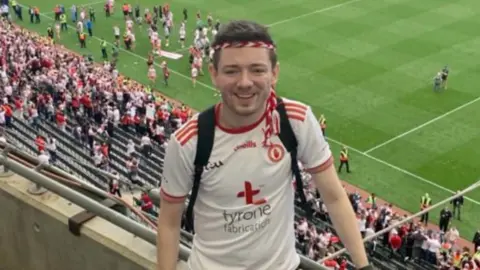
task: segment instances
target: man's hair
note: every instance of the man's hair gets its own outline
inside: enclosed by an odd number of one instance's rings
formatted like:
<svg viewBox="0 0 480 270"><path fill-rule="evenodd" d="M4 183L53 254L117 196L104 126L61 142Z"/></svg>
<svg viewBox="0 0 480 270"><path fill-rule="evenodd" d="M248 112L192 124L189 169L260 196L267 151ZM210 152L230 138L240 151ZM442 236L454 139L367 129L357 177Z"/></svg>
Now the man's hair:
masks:
<svg viewBox="0 0 480 270"><path fill-rule="evenodd" d="M212 44L213 48L220 46L227 43L248 42L261 42L275 46L272 38L268 31L267 27L264 26L252 21L240 20L236 20L228 22L230 23L221 26ZM214 53L213 58L213 65L215 69L217 69L220 58L221 49L217 49ZM273 69L277 63L277 57L276 53L274 49L269 49L269 55Z"/></svg>

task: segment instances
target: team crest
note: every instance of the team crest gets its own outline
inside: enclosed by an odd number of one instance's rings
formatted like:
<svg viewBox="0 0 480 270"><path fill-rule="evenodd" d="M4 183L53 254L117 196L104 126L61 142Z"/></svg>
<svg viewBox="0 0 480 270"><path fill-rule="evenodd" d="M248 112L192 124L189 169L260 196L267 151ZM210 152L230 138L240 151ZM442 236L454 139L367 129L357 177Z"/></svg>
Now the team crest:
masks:
<svg viewBox="0 0 480 270"><path fill-rule="evenodd" d="M271 161L275 163L278 162L283 159L283 158L285 154L285 150L281 145L277 144L274 144L270 146L268 150L268 157Z"/></svg>

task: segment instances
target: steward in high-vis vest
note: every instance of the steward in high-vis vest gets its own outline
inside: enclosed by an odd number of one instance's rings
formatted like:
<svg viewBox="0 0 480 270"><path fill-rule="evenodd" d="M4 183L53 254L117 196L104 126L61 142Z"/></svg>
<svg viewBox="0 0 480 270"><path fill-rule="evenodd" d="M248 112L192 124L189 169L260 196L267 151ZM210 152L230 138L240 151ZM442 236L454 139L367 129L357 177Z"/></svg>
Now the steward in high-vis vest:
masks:
<svg viewBox="0 0 480 270"><path fill-rule="evenodd" d="M80 46L82 48L86 48L86 34L82 32L82 34L81 32L79 36Z"/></svg>
<svg viewBox="0 0 480 270"><path fill-rule="evenodd" d="M421 197L421 201L420 210L423 210L431 206L431 198L430 198L428 193L425 193L425 195ZM429 217L429 213L428 212L422 215L421 216L421 222L423 222L426 226L428 223Z"/></svg>
<svg viewBox="0 0 480 270"><path fill-rule="evenodd" d="M101 47L102 57L104 60L108 60L107 45L107 43L103 38L101 42Z"/></svg>
<svg viewBox="0 0 480 270"><path fill-rule="evenodd" d="M372 209L375 209L379 208L377 206L377 199L375 193L372 193L366 200L365 202L369 204L370 204Z"/></svg>
<svg viewBox="0 0 480 270"><path fill-rule="evenodd" d="M341 171L344 165L346 166L346 169L347 173L350 173L349 164L348 154L348 150L346 146L343 146L341 151L340 154L340 165L338 169L338 173L341 173Z"/></svg>
<svg viewBox="0 0 480 270"><path fill-rule="evenodd" d="M326 129L327 125L326 123L326 119L323 114L322 114L319 119L319 123L322 131L323 136L325 136Z"/></svg>
<svg viewBox="0 0 480 270"><path fill-rule="evenodd" d="M67 17L65 13L64 13L59 16L61 27L61 31L68 31L67 21Z"/></svg>

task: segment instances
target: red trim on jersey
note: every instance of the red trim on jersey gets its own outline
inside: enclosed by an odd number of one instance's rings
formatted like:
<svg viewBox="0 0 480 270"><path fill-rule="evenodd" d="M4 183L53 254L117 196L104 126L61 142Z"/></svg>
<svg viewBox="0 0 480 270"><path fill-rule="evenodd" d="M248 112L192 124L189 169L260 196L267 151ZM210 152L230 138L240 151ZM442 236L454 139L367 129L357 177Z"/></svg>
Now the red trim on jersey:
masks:
<svg viewBox="0 0 480 270"><path fill-rule="evenodd" d="M182 203L185 201L186 195L184 196L177 196L169 195L169 194L165 192L163 188L161 188L160 191L160 195L162 199L171 203Z"/></svg>
<svg viewBox="0 0 480 270"><path fill-rule="evenodd" d="M306 114L308 107L304 105L296 103L290 102L285 102L285 108L289 119L300 120L298 121L304 122L306 118Z"/></svg>
<svg viewBox="0 0 480 270"><path fill-rule="evenodd" d="M297 111L301 112L306 113L308 107L304 105L292 102L287 102L289 101L283 103L285 104L285 109L288 111Z"/></svg>
<svg viewBox="0 0 480 270"><path fill-rule="evenodd" d="M302 116L298 114L292 113L287 112L287 117L290 119L298 120L302 122L304 122L306 118L305 116Z"/></svg>
<svg viewBox="0 0 480 270"><path fill-rule="evenodd" d="M330 156L326 161L318 166L309 169L305 169L308 173L312 174L316 174L324 171L329 168L329 167L333 165L334 161L333 156Z"/></svg>
<svg viewBox="0 0 480 270"><path fill-rule="evenodd" d="M197 134L198 128L198 124L197 120L191 120L184 125L175 132L175 137L181 144L182 145L184 144L195 135Z"/></svg>
<svg viewBox="0 0 480 270"><path fill-rule="evenodd" d="M187 143L194 137L198 134L198 130L196 128L195 130L187 134L185 138L179 141L180 145L183 146Z"/></svg>
<svg viewBox="0 0 480 270"><path fill-rule="evenodd" d="M247 132L254 129L255 128L265 119L267 111L263 114L261 118L254 123L246 126L235 128L228 128L221 126L219 119L220 117L220 111L222 104L220 103L215 106L215 114L216 126L226 133L234 134L238 134Z"/></svg>

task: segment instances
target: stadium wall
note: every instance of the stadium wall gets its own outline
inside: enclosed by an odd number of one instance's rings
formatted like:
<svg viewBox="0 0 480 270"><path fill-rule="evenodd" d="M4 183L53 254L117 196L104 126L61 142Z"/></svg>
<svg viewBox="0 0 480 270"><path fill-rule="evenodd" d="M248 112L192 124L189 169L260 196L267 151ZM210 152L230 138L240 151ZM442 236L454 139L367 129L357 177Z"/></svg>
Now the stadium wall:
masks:
<svg viewBox="0 0 480 270"><path fill-rule="evenodd" d="M68 218L84 210L55 194L48 192L40 196L30 195L27 190L31 182L15 174L11 174L0 178L0 270L86 270L126 270L155 269L156 251L154 246L147 242L101 218L96 217L85 224L81 230L81 236L75 236L68 229ZM176 269L183 269L185 263L181 262Z"/></svg>

